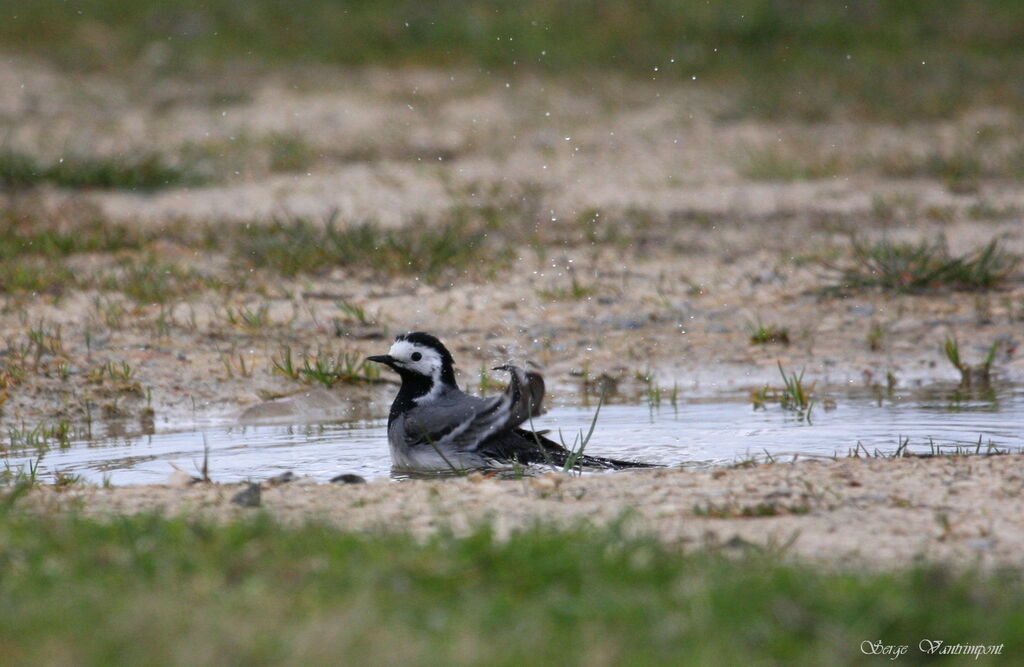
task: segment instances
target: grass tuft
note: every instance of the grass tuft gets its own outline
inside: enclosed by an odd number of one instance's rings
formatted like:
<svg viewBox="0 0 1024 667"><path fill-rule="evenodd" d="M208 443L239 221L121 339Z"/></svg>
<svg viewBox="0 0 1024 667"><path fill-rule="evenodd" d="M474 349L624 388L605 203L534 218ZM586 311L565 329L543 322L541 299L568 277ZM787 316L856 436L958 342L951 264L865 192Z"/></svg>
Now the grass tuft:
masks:
<svg viewBox="0 0 1024 667"><path fill-rule="evenodd" d="M810 422L810 417L814 402L813 396L814 383L808 386L803 383L804 372L787 374L779 361L778 367L783 380L784 386L780 396L780 403L783 408L797 413L800 418Z"/></svg>
<svg viewBox="0 0 1024 667"><path fill-rule="evenodd" d="M746 178L757 181L782 182L801 180L814 180L834 177L840 173L842 165L836 156L816 157L799 152L795 148L787 149L777 146L770 145L764 147L747 149L739 166L739 173Z"/></svg>
<svg viewBox="0 0 1024 667"><path fill-rule="evenodd" d="M73 223L62 224L63 220L54 221L46 216L20 214L13 211L0 212L0 261L7 261L26 256L31 256L49 259L60 259L79 253L110 253L128 250L138 250L151 240L138 231L126 225L112 224L99 218L90 218Z"/></svg>
<svg viewBox="0 0 1024 667"><path fill-rule="evenodd" d="M604 394L599 399L590 425L586 435L580 430L574 438L572 445L567 445L562 437L561 431L559 431L559 435L562 446L569 451L563 465L563 472L569 472L577 469L577 465L583 457L586 448L590 441L595 430L596 426L604 400ZM581 468L576 471L581 474L583 473Z"/></svg>
<svg viewBox="0 0 1024 667"><path fill-rule="evenodd" d="M305 357L303 361L303 367L298 370L299 375L309 381L319 383L328 388L340 383L352 384L357 383L377 382L381 381L379 366L368 362L363 356L357 353L335 353L319 351L314 355Z"/></svg>
<svg viewBox="0 0 1024 667"><path fill-rule="evenodd" d="M781 327L776 325L765 325L759 321L756 323L751 323L747 326L751 330L750 343L758 345L775 344L790 345L790 337L788 328Z"/></svg>
<svg viewBox="0 0 1024 667"><path fill-rule="evenodd" d="M153 253L145 256L129 258L121 262L120 267L106 278L103 285L105 289L119 292L141 304L161 304L193 293L206 287L219 286L219 282L201 275L189 268L173 263L159 260Z"/></svg>
<svg viewBox="0 0 1024 667"><path fill-rule="evenodd" d="M287 347L282 350L281 357L271 357L271 372L294 380L321 384L329 389L338 384L358 384L387 382L381 377L379 365L368 363L364 357L358 353L334 352L320 350L315 354L303 353L301 365L295 362L291 348Z"/></svg>
<svg viewBox="0 0 1024 667"><path fill-rule="evenodd" d="M44 183L70 188L99 188L141 190L151 190L165 187L202 184L208 180L204 175L189 167L172 165L158 154L146 152L133 153L130 157L108 157L70 156L48 163L21 152L7 150L0 153L0 187L26 187Z"/></svg>
<svg viewBox="0 0 1024 667"><path fill-rule="evenodd" d="M598 292L595 286L580 281L575 271L570 266L567 272L570 281L568 286L559 286L548 289L541 289L536 293L543 298L550 300L571 300L576 301L588 299L595 295Z"/></svg>
<svg viewBox="0 0 1024 667"><path fill-rule="evenodd" d="M886 327L877 321L873 321L870 326L866 337L866 341L868 349L873 352L878 352L883 350L886 344L886 340L888 333Z"/></svg>
<svg viewBox="0 0 1024 667"><path fill-rule="evenodd" d="M487 233L459 221L431 225L423 223L392 229L369 222L348 226L339 226L333 214L321 225L304 218L276 219L268 224L252 224L236 232L232 240L234 253L240 260L258 268L268 268L287 276L320 272L334 268L376 272L392 275L417 275L432 283L459 273L476 272L481 265L490 265L495 258L486 249Z"/></svg>
<svg viewBox="0 0 1024 667"><path fill-rule="evenodd" d="M980 364L971 365L962 359L958 340L953 336L947 336L943 346L943 352L950 363L959 371L961 376L960 387L966 389L974 388L985 389L991 387L993 372L993 368L999 348L999 342L994 342L989 348L986 356Z"/></svg>
<svg viewBox="0 0 1024 667"><path fill-rule="evenodd" d="M854 238L851 245L851 262L842 267L829 263L822 263L839 277L833 289L867 288L874 287L901 292L913 293L947 289L965 291L994 289L1005 283L1021 263L1021 256L1001 248L1000 239L994 239L982 248L960 255L952 255L944 238L934 242L924 241L916 244L892 242L887 240L870 243Z"/></svg>
<svg viewBox="0 0 1024 667"><path fill-rule="evenodd" d="M799 373L787 373L780 362L776 362L783 381L783 386L780 390L767 385L762 388L751 392L751 402L754 409L766 409L768 402L777 402L785 410L794 412L800 421L811 422L811 412L815 404L813 395L815 383L808 385L804 383L804 370Z"/></svg>

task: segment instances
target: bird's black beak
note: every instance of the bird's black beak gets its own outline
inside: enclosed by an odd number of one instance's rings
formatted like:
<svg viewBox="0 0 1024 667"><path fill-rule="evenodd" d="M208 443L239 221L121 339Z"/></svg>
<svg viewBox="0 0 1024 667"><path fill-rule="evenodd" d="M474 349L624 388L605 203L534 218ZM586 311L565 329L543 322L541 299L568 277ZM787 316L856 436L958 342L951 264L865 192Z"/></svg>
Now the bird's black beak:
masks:
<svg viewBox="0 0 1024 667"><path fill-rule="evenodd" d="M367 361L370 361L383 364L393 369L395 368L395 359L390 355L376 355L374 356L367 357Z"/></svg>

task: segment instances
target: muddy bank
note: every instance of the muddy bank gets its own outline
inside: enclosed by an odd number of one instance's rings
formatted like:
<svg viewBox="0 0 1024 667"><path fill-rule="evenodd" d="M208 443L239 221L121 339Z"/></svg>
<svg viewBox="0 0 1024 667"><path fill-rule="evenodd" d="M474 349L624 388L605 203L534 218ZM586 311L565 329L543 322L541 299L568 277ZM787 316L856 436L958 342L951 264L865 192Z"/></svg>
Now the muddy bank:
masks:
<svg viewBox="0 0 1024 667"><path fill-rule="evenodd" d="M477 473L466 478L394 482L381 480L363 484L324 484L301 478L286 484L262 484L260 509L241 507L231 501L246 485L199 484L179 486L37 488L19 502L23 509L36 512L77 512L100 516L154 511L163 513L228 520L263 511L284 522L326 521L346 529L377 531L404 530L423 536L442 529L462 533L481 523L491 523L500 535L541 522L564 526L585 523L598 526L625 520L630 529L650 533L684 548L717 547L729 550L766 549L785 555L845 566L900 567L920 558L954 564L990 566L1018 564L1024 544L1024 455L819 460L702 471L667 469L575 477L558 474L515 480L490 479Z"/></svg>

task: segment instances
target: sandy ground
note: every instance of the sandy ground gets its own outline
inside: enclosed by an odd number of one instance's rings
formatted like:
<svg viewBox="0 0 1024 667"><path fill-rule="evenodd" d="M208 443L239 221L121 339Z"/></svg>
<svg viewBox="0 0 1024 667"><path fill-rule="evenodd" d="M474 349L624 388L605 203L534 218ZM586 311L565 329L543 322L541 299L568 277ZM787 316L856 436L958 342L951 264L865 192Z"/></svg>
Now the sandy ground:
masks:
<svg viewBox="0 0 1024 667"><path fill-rule="evenodd" d="M704 471L658 470L576 476L557 474L514 480L497 480L477 474L458 479L390 481L381 480L363 484L322 484L301 478L283 485L262 484L262 510L241 507L230 500L246 485L197 484L189 486L75 487L64 490L38 489L19 502L30 511L76 511L95 516L155 511L175 515L226 520L264 511L285 522L326 521L346 529L377 531L408 530L423 537L442 529L462 534L488 522L501 535L539 523L563 526L623 524L627 530L650 534L684 548L721 548L727 551L759 550L840 566L901 567L922 560L976 566L1019 565L1024 540L1024 455L929 458L816 460Z"/></svg>
<svg viewBox="0 0 1024 667"><path fill-rule="evenodd" d="M959 254L1001 237L1007 250L1024 253L1024 184L997 167L1022 146L1022 121L998 110L972 110L956 120L891 126L846 120L801 125L729 118L719 94L693 84L655 80L498 78L458 71L234 71L190 81L69 75L35 60L0 58L0 129L7 147L54 159L66 154L121 155L153 150L172 161L195 155L216 177L209 185L136 192L39 188L18 195L18 203L71 223L84 216L153 229L176 225L239 225L283 214L397 225L443 222L459 206L488 205L509 213L509 224L532 227L556 240L543 249L523 247L492 275L468 275L433 285L409 276L374 275L344 267L291 279L236 266L228 258L168 242L155 249L160 259L204 271L235 287L191 293L163 305L134 303L114 290L86 289L55 295L0 294L0 365L30 343L33 329L60 335L57 349L35 355L30 372L0 393L0 428L26 430L65 421L75 432L137 433L214 422L304 421L386 415L394 385L347 386L321 391L274 373L271 361L285 348L381 354L394 334L415 329L433 331L453 348L463 385L479 386L481 367L529 359L544 367L552 402L577 403L584 392L610 391L612 400L637 400L649 385L678 386L682 399L742 393L779 381L777 363L805 373L818 395L841 404L847 388L895 384L896 392L955 384L959 373L941 356L942 341L955 334L969 363L978 363L993 342L1001 343L996 368L1001 383L1024 381L1024 357L1016 354L1024 312L1021 275L994 292L899 295L866 290L838 298L820 293L830 279L817 259L841 257L852 231L871 239L933 240L944 236ZM321 516L351 527L402 526L425 532L444 522L460 529L491 516L507 529L537 520L610 522L628 509L643 528L685 544L791 544L794 554L892 564L920 555L961 561L1010 562L1021 550L1019 457L938 460L844 461L703 472L665 471L523 481L457 480L338 487L295 483L263 492L266 509L291 521ZM234 487L38 490L32 502L104 513L154 508L228 516L244 512L226 502ZM967 152L986 168L978 179L954 184L928 172L893 178L891 165ZM775 179L757 173L764 155L784 163L832 165L823 172ZM299 145L301 170L274 168L271 149L282 137ZM754 322L788 328L790 345L751 345ZM266 307L267 321L256 329L229 322L226 309ZM82 272L109 270L120 258L90 255L69 260ZM629 243L588 239L583 224L596 218ZM131 365L130 383L106 383L97 371L109 363ZM743 514L760 504L781 515L761 518L712 518L694 510ZM364 307L371 323L352 322L341 301ZM574 279L586 290L566 297Z"/></svg>
<svg viewBox="0 0 1024 667"><path fill-rule="evenodd" d="M969 148L988 160L1013 150L1022 134L1019 120L998 111L973 111L954 121L888 126L839 121L808 126L723 118L720 98L696 85L656 81L497 79L466 72L325 71L224 73L203 82L70 76L33 60L0 59L0 122L9 146L52 158L74 151L98 155L154 150L171 157L197 153L221 171L212 185L140 193L42 188L25 196L55 216L85 208L113 221L135 225L239 224L279 214L322 216L335 209L341 221L371 219L387 225L444 219L453 206L473 203L509 205L513 224L529 223L566 239L539 252L528 248L491 278L468 277L433 286L409 277L371 276L343 269L287 280L259 273L242 278L226 259L166 244L159 257L213 273L238 289L193 294L161 306L130 303L116 293L90 290L37 298L0 295L0 335L9 345L25 344L33 327L61 328L63 353L42 358L35 373L7 395L0 420L6 427L65 419L81 425L91 403L114 432L164 428L212 420L259 419L261 399L304 388L272 372L271 359L284 348L378 354L395 333L416 329L433 331L453 347L464 384L478 384L480 367L527 358L543 365L555 401L578 402L584 377L604 377L628 399L653 382L694 397L744 391L779 381L776 363L805 371L820 391L883 383L890 372L901 390L958 378L939 352L946 335L957 335L973 364L994 341L1003 341L997 371L1010 382L1024 379L1024 360L1014 354L1024 313L1024 286L1017 280L1001 291L904 296L864 291L838 300L817 292L829 280L815 260L843 246L847 232L908 239L947 238L954 252L965 252L1001 235L1008 249L1023 252L1024 185L996 176L953 188L939 177L893 178L879 175L876 165ZM390 389L344 387L329 404L297 405L292 417L309 419L385 413ZM836 161L836 175L770 182L747 174L752 153L778 149L784 158ZM312 158L300 173L279 173L268 167L267 143L279 136L300 141ZM110 361L130 363L141 390L118 396L89 383L90 371ZM577 224L594 210L634 241L627 247L583 240ZM375 322L359 336L336 337L337 321L350 331L338 299L363 306ZM225 322L226 308L269 308L269 323L256 332ZM751 326L757 321L789 329L791 345L750 345ZM587 290L585 297L558 298L571 284L570 272ZM85 271L109 265L113 258L76 259ZM866 337L874 325L885 331L881 344L870 350Z"/></svg>

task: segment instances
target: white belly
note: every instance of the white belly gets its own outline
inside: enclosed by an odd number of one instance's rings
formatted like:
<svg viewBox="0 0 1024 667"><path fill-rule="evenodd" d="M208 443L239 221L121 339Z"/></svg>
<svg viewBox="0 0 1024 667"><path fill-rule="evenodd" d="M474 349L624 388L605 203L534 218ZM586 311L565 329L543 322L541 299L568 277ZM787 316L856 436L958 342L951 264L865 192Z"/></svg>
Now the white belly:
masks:
<svg viewBox="0 0 1024 667"><path fill-rule="evenodd" d="M460 472L464 470L484 468L489 467L488 460L476 454L452 451L439 453L434 447L421 445L411 448L389 442L393 466L396 470L419 472Z"/></svg>

